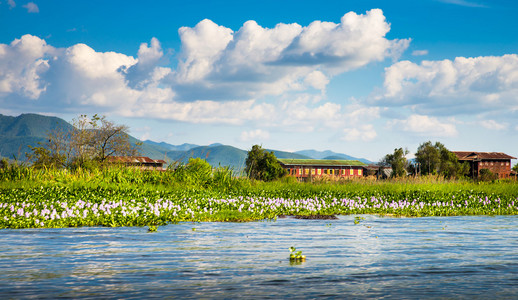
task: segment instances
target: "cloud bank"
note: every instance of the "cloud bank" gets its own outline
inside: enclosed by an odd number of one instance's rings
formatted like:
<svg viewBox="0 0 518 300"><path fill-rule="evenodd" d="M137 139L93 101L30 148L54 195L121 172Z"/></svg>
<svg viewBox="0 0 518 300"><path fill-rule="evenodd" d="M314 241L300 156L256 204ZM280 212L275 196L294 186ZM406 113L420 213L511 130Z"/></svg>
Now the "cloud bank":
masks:
<svg viewBox="0 0 518 300"><path fill-rule="evenodd" d="M150 42L141 44L136 57L114 52L99 52L85 44L78 44L65 48L55 48L39 37L27 34L9 44L0 44L0 103L5 111L24 111L29 106L38 111L58 113L84 113L101 111L125 116L167 119L195 123L242 124L246 122L268 122L268 126L285 126L315 131L320 126L329 127L354 126L343 117L356 113L348 106L323 101L327 85L334 76L389 58L396 59L409 45L410 39L392 40L384 38L391 28L380 9L373 9L362 15L351 12L344 15L339 23L315 21L307 26L296 24L278 24L273 28L265 28L250 20L236 31L205 19L193 27L183 27L178 30L181 46L174 69L168 64L159 40L153 37ZM243 139L258 136L266 137L266 131L244 132ZM371 129L366 128L367 136L374 136ZM325 120L321 126L311 120ZM27 10L38 9L28 3Z"/></svg>

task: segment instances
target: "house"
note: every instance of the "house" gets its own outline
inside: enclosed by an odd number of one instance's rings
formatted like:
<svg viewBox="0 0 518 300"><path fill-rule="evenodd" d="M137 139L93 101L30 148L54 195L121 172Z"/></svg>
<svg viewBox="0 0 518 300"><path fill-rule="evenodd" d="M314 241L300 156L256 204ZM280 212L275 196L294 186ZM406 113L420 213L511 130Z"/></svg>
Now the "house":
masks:
<svg viewBox="0 0 518 300"><path fill-rule="evenodd" d="M155 160L148 157L140 156L111 156L106 158L106 163L113 164L120 164L124 165L128 167L136 167L147 170L164 170L164 165L167 162L163 160Z"/></svg>
<svg viewBox="0 0 518 300"><path fill-rule="evenodd" d="M363 177L365 164L356 160L337 160L315 159L278 159L281 166L287 171L288 175L294 176L303 180L321 176L331 176L339 178L346 178Z"/></svg>
<svg viewBox="0 0 518 300"><path fill-rule="evenodd" d="M468 162L470 166L470 176L474 178L478 177L482 169L487 169L498 176L498 178L509 178L511 175L511 159L516 159L516 158L500 152L480 152L458 151L452 151L457 157L460 162Z"/></svg>

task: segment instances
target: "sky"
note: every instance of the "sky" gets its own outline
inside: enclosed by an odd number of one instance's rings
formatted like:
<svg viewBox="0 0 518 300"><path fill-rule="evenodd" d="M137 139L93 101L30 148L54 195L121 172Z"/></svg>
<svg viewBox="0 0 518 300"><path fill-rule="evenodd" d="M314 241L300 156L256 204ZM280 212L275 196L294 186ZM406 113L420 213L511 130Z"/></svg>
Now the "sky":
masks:
<svg viewBox="0 0 518 300"><path fill-rule="evenodd" d="M322 151L327 150L376 161L400 146L415 154L419 145L427 141L440 142L453 151L490 151L518 155L518 2L513 0L411 0L374 1L364 0L316 1L297 0L227 1L124 1L0 0L0 114L15 116L24 113L35 113L60 117L70 122L80 115L105 115L109 120L129 126L131 135L140 139L179 145L185 143L204 145L220 143L246 150L257 144L269 149L292 151L311 149Z"/></svg>

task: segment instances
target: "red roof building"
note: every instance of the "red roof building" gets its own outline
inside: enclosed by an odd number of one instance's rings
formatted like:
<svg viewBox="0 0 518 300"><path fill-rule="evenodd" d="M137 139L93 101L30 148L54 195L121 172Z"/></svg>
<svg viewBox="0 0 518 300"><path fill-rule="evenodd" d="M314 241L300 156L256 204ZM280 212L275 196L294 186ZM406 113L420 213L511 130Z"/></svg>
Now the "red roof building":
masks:
<svg viewBox="0 0 518 300"><path fill-rule="evenodd" d="M482 169L488 169L493 173L498 175L498 178L509 178L511 173L511 159L516 159L516 158L500 152L478 152L456 151L452 151L457 157L460 162L468 162L470 165L470 175L474 178L478 177Z"/></svg>
<svg viewBox="0 0 518 300"><path fill-rule="evenodd" d="M288 175L294 176L300 180L309 180L314 177L328 176L338 178L344 178L363 177L363 171L366 164L356 160L336 160L314 159L278 159L281 166L287 171Z"/></svg>
<svg viewBox="0 0 518 300"><path fill-rule="evenodd" d="M106 158L106 162L112 164L122 164L129 167L138 167L142 169L160 170L164 169L163 165L167 162L163 160L155 160L148 157L140 156L111 156Z"/></svg>

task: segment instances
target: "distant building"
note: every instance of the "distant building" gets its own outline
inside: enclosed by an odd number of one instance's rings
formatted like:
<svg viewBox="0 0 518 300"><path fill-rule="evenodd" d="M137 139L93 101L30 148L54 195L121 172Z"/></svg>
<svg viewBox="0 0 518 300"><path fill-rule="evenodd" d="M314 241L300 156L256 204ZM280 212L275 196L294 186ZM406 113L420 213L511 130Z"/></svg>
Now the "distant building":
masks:
<svg viewBox="0 0 518 300"><path fill-rule="evenodd" d="M167 162L163 160L155 160L148 157L140 156L111 156L106 158L106 162L112 164L120 164L129 167L135 167L148 170L164 170L164 165Z"/></svg>
<svg viewBox="0 0 518 300"><path fill-rule="evenodd" d="M476 152L456 151L452 151L457 157L460 162L468 162L470 166L470 176L474 178L478 177L482 169L488 169L493 173L498 175L498 178L509 178L511 175L511 159L516 159L516 158L500 152Z"/></svg>
<svg viewBox="0 0 518 300"><path fill-rule="evenodd" d="M308 179L313 177L330 176L341 178L345 178L364 177L364 167L367 165L357 160L344 160L298 159L278 159L279 162L284 169L291 175L303 180Z"/></svg>

